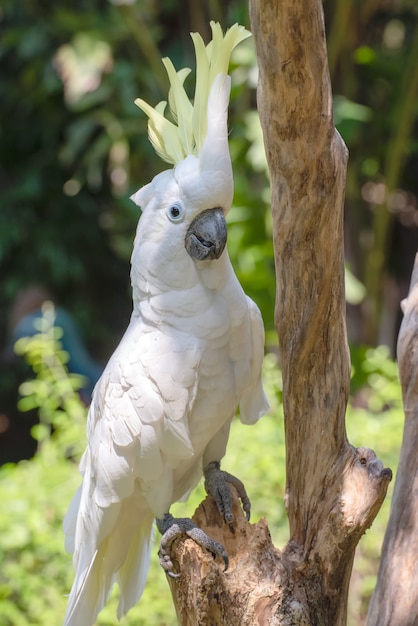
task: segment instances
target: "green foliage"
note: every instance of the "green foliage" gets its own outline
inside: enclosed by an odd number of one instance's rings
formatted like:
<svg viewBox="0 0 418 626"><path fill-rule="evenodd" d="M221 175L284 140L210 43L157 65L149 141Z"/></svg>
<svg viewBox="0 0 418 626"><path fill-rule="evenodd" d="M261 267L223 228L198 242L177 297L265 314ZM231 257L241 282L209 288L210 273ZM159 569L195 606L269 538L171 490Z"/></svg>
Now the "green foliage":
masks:
<svg viewBox="0 0 418 626"><path fill-rule="evenodd" d="M2 36L0 43L0 115L5 122L0 131L0 179L2 187L2 210L0 214L0 266L3 276L0 303L0 341L6 338L8 308L21 287L42 277L60 304L74 314L87 340L105 361L123 330L131 307L127 266L139 212L128 196L166 166L155 156L147 138L147 119L133 103L138 96L153 104L161 100L168 87L161 56L170 55L176 67L193 66L193 46L188 32L195 29L207 38L210 19L220 20L224 28L238 21L248 27L247 6L238 0L182 5L172 2L125 2L94 0L24 2L4 1L0 13ZM403 0L394 8L373 2L363 9L352 0L324 3L333 87L335 120L350 150L347 195L347 248L353 272L367 287L367 298L378 299L374 286L380 286L385 272L373 270L373 258L398 273L408 271L416 245L390 241L390 221L401 225L392 232L412 241L411 234L401 232L408 221L408 229L417 228L414 164L418 144L411 139L416 113L414 94L417 9L409 0ZM233 60L233 85L229 121L236 193L230 218L229 247L235 267L246 291L259 303L266 323L269 343L275 342L273 332L274 273L268 186L263 145L255 106L256 66L252 41L238 47ZM376 211L376 200L387 185L402 191L393 200L388 221L388 206ZM360 311L374 318L368 326L375 331L380 311L375 302ZM375 236L377 228L389 233L387 239ZM371 242L380 249L371 252Z"/></svg>
<svg viewBox="0 0 418 626"><path fill-rule="evenodd" d="M147 139L147 118L133 103L138 96L154 104L166 96L168 83L161 57L168 55L177 67L194 65L189 22L183 19L184 8L171 3L156 4L147 0L129 3L76 0L72 3L47 1L40 4L29 0L20 4L7 0L0 11L0 21L3 35L0 42L0 114L7 122L0 130L0 178L2 185L2 210L0 214L0 265L3 275L0 309L0 340L6 333L6 310L21 287L42 278L62 306L73 313L88 339L108 356L123 329L131 307L128 264L139 212L128 196L167 166L156 157ZM244 140L236 155L236 171L244 170L240 177L246 186L240 192L239 204L254 212L250 219L239 220L249 231L260 217L263 224L268 202L256 203L260 183L255 175L247 178L246 152L249 142ZM230 124L241 133L241 120L249 98L245 71L234 87ZM225 7L214 7L203 23L209 26L209 19L221 20L224 28L244 18L242 4L231 0ZM257 261L256 271L270 271L269 294L272 290L272 265ZM254 249L265 244L265 232L257 226L257 237L252 243ZM250 291L264 294L265 279L259 288L253 278ZM270 324L272 316L264 296L261 303ZM204 10L197 7L196 16ZM244 200L249 191L249 204Z"/></svg>
<svg viewBox="0 0 418 626"><path fill-rule="evenodd" d="M71 585L72 572L64 557L61 525L70 496L79 481L74 463L68 459L69 455L79 456L83 448L86 411L76 391L83 384L79 377L68 374L65 364L69 357L61 348L59 341L62 331L54 326L55 313L51 303L45 303L37 332L33 337L19 339L15 350L26 359L36 374L35 379L23 383L20 389L22 396L19 405L21 410L38 409L39 424L33 433L38 442L38 452L33 460L4 466L0 470L0 496L7 504L0 515L0 556L3 566L0 575L0 612L4 626L49 625L57 624L57 616L62 614L65 590Z"/></svg>
<svg viewBox="0 0 418 626"><path fill-rule="evenodd" d="M23 412L38 408L39 422L32 430L32 435L38 442L39 451L50 442L52 428L54 431L54 445L49 446L50 452L54 451L57 459L69 454L79 456L83 448L80 432L85 423L85 408L76 392L83 386L83 377L68 373L66 366L69 354L62 350L59 340L62 336L62 330L54 326L55 312L52 302L45 302L42 308L42 317L34 322L35 327L39 332L31 337L23 337L16 342L15 350L18 355L23 356L32 367L37 377L21 384L19 390L21 397L18 403L18 409Z"/></svg>
<svg viewBox="0 0 418 626"><path fill-rule="evenodd" d="M23 462L16 466L4 466L0 471L0 492L3 505L0 515L0 556L2 564L0 575L0 613L3 626L52 626L61 622L65 605L65 594L70 587L72 575L69 559L64 557L61 524L71 494L78 482L78 478L71 464L61 459L51 463L41 454L31 461Z"/></svg>
<svg viewBox="0 0 418 626"><path fill-rule="evenodd" d="M75 391L80 382L67 374L65 364L67 356L59 346L59 330L53 327L53 309L47 306L36 337L19 342L18 349L25 354L37 374L35 379L21 386L23 408L37 406L44 426L38 452L34 459L0 468L0 500L8 505L0 509L0 613L4 626L54 626L62 621L73 576L70 556L64 553L64 539L61 524L70 500L80 481L75 458L79 457L85 441L84 435L86 411ZM222 465L244 480L252 501L252 521L266 516L275 543L280 547L284 545L288 537L287 520L283 500L285 484L285 448L282 407L281 375L274 356L266 355L264 366L264 383L271 406L271 412L255 426L244 426L236 418L233 423L227 453ZM386 465L396 469L403 419L400 392L395 365L385 348L369 349L353 350L352 394L347 417L348 434L353 444L373 447ZM365 608L374 584L381 544L391 499L387 499L372 529L360 543L353 579L350 609L352 626L359 626L358 616ZM156 540L147 585L142 600L122 622L127 626L175 626L176 620L167 583L158 562ZM199 484L187 502L173 505L172 513L189 517L205 496L203 485ZM117 592L114 592L108 604L99 617L97 624L101 626L116 625Z"/></svg>
<svg viewBox="0 0 418 626"><path fill-rule="evenodd" d="M350 156L347 175L346 202L346 251L354 273L366 287L365 301L356 320L356 341L374 344L383 325L391 324L384 313L384 298L401 300L404 295L399 284L399 293L388 298L384 295L388 280L400 283L408 280L416 250L418 221L416 173L417 143L414 139L417 118L418 68L416 61L418 50L418 13L416 1L404 0L390 7L382 1L359 3L354 0L324 3L327 28L328 55L334 98L334 117L337 127L349 149ZM391 332L396 336L396 324L392 322Z"/></svg>

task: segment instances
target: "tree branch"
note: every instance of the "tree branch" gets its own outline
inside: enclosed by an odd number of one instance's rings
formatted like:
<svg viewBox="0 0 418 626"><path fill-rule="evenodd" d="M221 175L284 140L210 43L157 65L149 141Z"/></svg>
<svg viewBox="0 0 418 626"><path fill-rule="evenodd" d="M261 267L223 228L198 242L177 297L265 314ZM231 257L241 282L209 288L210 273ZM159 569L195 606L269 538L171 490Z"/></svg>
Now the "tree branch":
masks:
<svg viewBox="0 0 418 626"><path fill-rule="evenodd" d="M325 40L321 2L286 1L272 2L252 2L255 39L260 68L259 91L259 108L270 168L277 282L276 324L280 342L283 376L287 447L288 510L292 538L302 544L309 538L313 512L327 482L335 479L333 468L351 454L346 446L344 419L349 387L350 369L345 323L343 233L342 209L344 197L347 151L333 124L331 90L327 68ZM280 28L280 36L262 36L270 30L276 12L279 24L287 20L287 28Z"/></svg>

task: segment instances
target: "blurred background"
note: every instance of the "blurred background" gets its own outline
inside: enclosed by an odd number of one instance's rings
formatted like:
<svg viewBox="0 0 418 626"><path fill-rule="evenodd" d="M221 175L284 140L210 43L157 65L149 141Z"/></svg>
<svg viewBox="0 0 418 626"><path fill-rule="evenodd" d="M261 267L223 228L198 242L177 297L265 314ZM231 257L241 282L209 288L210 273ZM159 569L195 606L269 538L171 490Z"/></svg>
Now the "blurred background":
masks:
<svg viewBox="0 0 418 626"><path fill-rule="evenodd" d="M247 2L232 0L189 0L184 4L171 0L21 0L3 0L0 9L0 460L0 497L8 499L15 518L0 514L0 552L9 564L0 577L0 614L8 625L55 624L60 620L72 575L69 558L62 553L60 522L77 481L76 452L54 453L45 467L39 442L60 431L61 412L72 419L71 408L62 411L63 400L57 399L51 410L52 431L34 431L53 388L19 388L22 382L34 375L29 364L14 352L14 341L41 330L46 344L20 347L42 378L46 345L68 354L61 359L72 375L84 377L72 387L83 408L88 404L92 386L127 326L131 311L129 262L139 211L128 196L166 167L157 157L147 139L147 118L133 103L137 96L154 105L166 97L168 83L160 57L169 56L177 68L194 66L194 52L189 32L198 30L207 40L211 18L226 27L238 22L249 27ZM335 123L349 149L345 217L347 315L353 370L348 429L353 444L373 446L386 465L395 468L402 430L402 411L394 357L400 318L399 301L406 296L414 257L418 248L418 7L415 0L324 0ZM229 219L229 254L244 289L260 306L265 321L268 351L274 352L277 342L273 325L275 287L268 177L256 107L257 66L251 39L236 50L231 66L233 83L229 122L236 191ZM266 376L274 411L258 442L250 432L247 444L262 453L252 487L259 501L256 511L270 519L276 541L286 540L286 521L281 499L285 483L280 408L280 382L276 364L266 362ZM379 536L361 550L353 583L351 609L353 624L360 625L372 586L387 512L383 514ZM168 596L163 579L133 623L159 626L176 623L169 601L160 610L161 594ZM55 303L56 325L63 329L60 336L49 334L48 325L31 332L46 300ZM245 441L239 435L231 454L244 474L249 470L237 452ZM114 612L107 612L98 624L114 624ZM265 468L269 445L277 461ZM35 462L9 465L35 455ZM82 410L78 433L83 433L85 414ZM48 580L55 580L48 593L44 592Z"/></svg>

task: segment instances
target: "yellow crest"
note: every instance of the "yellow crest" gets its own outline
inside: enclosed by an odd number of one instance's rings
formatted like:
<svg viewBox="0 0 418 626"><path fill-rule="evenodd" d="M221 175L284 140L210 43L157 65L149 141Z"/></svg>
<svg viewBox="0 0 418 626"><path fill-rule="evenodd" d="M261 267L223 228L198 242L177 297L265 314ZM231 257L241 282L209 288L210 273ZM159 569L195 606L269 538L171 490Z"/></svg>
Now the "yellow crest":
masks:
<svg viewBox="0 0 418 626"><path fill-rule="evenodd" d="M199 155L202 146L207 132L207 113L208 99L211 87L217 75L221 73L227 74L231 53L236 46L252 34L243 27L237 24L228 29L224 37L220 24L212 21L210 24L212 32L212 39L206 47L199 33L191 33L196 55L196 82L194 99L193 104L189 99L184 88L184 81L191 71L188 67L176 71L170 59L166 58L162 59L168 75L170 86L168 97L169 108L173 121L165 117L167 102L163 101L152 107L140 98L135 100L135 104L144 111L149 118L148 125L149 138L157 154L165 161L175 165L190 155Z"/></svg>

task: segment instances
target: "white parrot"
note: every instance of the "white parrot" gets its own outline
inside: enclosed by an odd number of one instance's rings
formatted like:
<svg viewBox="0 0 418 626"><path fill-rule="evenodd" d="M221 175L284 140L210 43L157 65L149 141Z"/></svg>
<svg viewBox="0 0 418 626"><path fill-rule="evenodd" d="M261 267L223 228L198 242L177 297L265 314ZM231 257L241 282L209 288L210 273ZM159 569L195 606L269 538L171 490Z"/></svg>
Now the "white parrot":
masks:
<svg viewBox="0 0 418 626"><path fill-rule="evenodd" d="M233 178L228 146L227 113L231 78L226 74L232 49L250 34L235 24L224 36L218 24L211 23L214 38L206 47L199 35L193 34L197 62L194 106L187 98L182 84L189 70L175 71L169 59L164 59L171 85L169 100L176 124L163 117L165 102L153 109L141 100L135 102L149 115L149 136L159 154L175 166L161 173L131 197L142 209L132 255L133 312L129 326L95 388L88 417L88 444L79 466L83 479L64 520L67 548L73 555L76 573L65 618L64 626L91 626L104 605L114 582L120 584L119 618L138 602L144 588L149 565L153 520L162 533L160 561L168 575L177 576L169 556L172 539L184 531L228 563L226 551L188 520L173 518L169 512L171 504L185 497L204 475L206 490L213 495L227 523L234 523L228 482L237 486L247 517L251 506L241 482L219 468L225 453L231 421L239 405L241 422L254 424L269 408L260 380L264 347L264 329L259 309L244 293L234 273L225 247L227 234L225 219L233 198Z"/></svg>

